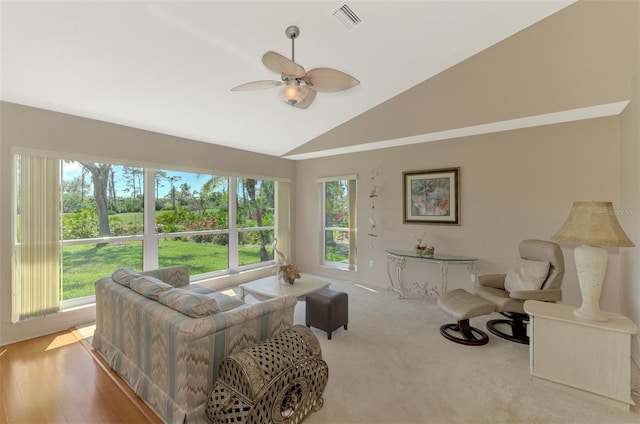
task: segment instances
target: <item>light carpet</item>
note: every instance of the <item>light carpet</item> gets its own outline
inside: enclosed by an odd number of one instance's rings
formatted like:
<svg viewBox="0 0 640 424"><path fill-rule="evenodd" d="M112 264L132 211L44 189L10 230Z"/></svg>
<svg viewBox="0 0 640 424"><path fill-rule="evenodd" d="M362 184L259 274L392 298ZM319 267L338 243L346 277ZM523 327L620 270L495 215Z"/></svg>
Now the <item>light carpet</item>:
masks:
<svg viewBox="0 0 640 424"><path fill-rule="evenodd" d="M324 397L324 406L304 422L309 424L370 423L587 423L640 423L640 412L637 405L629 413L560 390L534 385L530 375L528 346L506 341L490 334L490 342L483 346L466 346L448 341L438 333L440 325L452 321L451 317L439 309L435 299L419 298L399 300L395 294L382 289L373 290L345 281L332 280L332 288L349 294L349 323L347 332L341 328L333 333L332 340L327 340L326 333L313 328L321 343L323 357L329 367L329 378ZM295 314L295 324L304 324L304 302L298 302ZM493 315L471 319L472 325L483 329L487 320L501 315ZM636 405L640 399L635 396Z"/></svg>
<svg viewBox="0 0 640 424"><path fill-rule="evenodd" d="M603 424L607 423L636 424L640 422L640 397L635 389L633 397L636 404L629 413L553 388L544 388L533 384L529 371L529 346L506 341L489 334L490 342L483 346L463 346L444 339L439 332L440 324L452 322L451 317L439 309L435 299L422 298L398 299L396 295L383 289L373 289L345 281L331 279L331 288L349 293L349 323L347 332L341 327L333 333L332 340L327 340L326 333L313 328L320 341L323 357L329 367L329 378L324 397L324 406L305 420L305 424L361 424L494 423L550 423ZM305 301L299 301L295 309L294 324L305 324ZM500 316L493 314L472 319L470 324L484 330L486 321ZM79 329L90 340L94 326ZM256 301L248 294L247 302Z"/></svg>

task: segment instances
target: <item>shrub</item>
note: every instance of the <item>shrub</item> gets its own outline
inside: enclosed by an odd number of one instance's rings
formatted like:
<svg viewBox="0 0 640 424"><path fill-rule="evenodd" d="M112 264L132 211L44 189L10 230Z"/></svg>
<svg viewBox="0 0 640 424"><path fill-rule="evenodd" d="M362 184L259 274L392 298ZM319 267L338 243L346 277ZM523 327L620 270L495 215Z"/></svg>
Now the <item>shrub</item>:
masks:
<svg viewBox="0 0 640 424"><path fill-rule="evenodd" d="M94 209L83 209L79 212L63 214L63 239L67 240L89 238L94 238L99 236L99 227L97 211Z"/></svg>

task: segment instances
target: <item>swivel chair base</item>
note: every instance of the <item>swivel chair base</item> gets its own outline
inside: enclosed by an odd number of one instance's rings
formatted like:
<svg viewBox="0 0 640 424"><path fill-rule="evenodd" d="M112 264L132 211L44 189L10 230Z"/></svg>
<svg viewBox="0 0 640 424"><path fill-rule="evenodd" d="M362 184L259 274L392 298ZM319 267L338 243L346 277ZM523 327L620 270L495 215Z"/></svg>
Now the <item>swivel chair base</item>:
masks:
<svg viewBox="0 0 640 424"><path fill-rule="evenodd" d="M489 320L486 325L488 331L497 336L510 341L529 345L529 338L527 334L525 322L528 322L528 315L524 314L507 312L501 312L502 315L509 319L501 319ZM510 326L511 334L500 330L496 327L506 325Z"/></svg>
<svg viewBox="0 0 640 424"><path fill-rule="evenodd" d="M449 340L460 344L469 345L483 345L488 343L489 339L487 334L480 330L469 325L469 319L464 319L454 323L445 324L440 327L440 333ZM461 337L452 334L452 332L459 333Z"/></svg>

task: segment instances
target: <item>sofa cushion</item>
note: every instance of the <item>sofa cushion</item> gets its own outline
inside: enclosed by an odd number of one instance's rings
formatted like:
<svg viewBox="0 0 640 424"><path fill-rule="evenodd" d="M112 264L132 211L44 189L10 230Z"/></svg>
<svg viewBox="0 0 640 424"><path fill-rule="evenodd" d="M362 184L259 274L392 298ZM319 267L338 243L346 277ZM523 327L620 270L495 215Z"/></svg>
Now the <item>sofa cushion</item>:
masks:
<svg viewBox="0 0 640 424"><path fill-rule="evenodd" d="M217 302L223 312L225 312L243 305L246 303L238 297L234 296L227 295L223 293L219 292L215 292L207 296L214 298Z"/></svg>
<svg viewBox="0 0 640 424"><path fill-rule="evenodd" d="M118 268L112 275L112 280L124 286L129 287L130 283L135 279L141 276L141 274L137 272L130 268Z"/></svg>
<svg viewBox="0 0 640 424"><path fill-rule="evenodd" d="M177 266L173 266L155 269L141 272L141 275L147 275L156 278L173 286L174 287L181 287L189 284L190 279L189 276L189 270L187 266L179 265Z"/></svg>
<svg viewBox="0 0 640 424"><path fill-rule="evenodd" d="M160 294L158 301L166 306L192 318L199 318L220 312L221 310L216 300L208 295L188 291L180 289L171 289Z"/></svg>
<svg viewBox="0 0 640 424"><path fill-rule="evenodd" d="M524 290L539 290L544 282L549 272L550 264L548 261L538 261L519 258L516 263L514 269L510 270L505 279L505 289L509 292Z"/></svg>
<svg viewBox="0 0 640 424"><path fill-rule="evenodd" d="M201 294L205 295L216 300L222 312L225 312L245 304L245 302L238 297L232 296L226 294L198 284L193 284L184 288L190 292Z"/></svg>
<svg viewBox="0 0 640 424"><path fill-rule="evenodd" d="M133 290L142 295L146 297L157 301L160 294L168 290L173 289L173 286L162 281L156 278L149 276L141 276L132 280L129 287Z"/></svg>

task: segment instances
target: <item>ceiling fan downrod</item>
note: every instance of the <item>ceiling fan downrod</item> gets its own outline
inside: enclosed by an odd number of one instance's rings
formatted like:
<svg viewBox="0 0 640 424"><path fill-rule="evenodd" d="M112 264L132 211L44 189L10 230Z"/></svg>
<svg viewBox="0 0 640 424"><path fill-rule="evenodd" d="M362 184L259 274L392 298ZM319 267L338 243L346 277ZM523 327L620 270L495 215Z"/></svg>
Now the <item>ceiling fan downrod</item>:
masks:
<svg viewBox="0 0 640 424"><path fill-rule="evenodd" d="M292 62L295 62L295 40L299 35L300 32L298 27L296 26L290 26L286 28L285 33L287 37L291 39L292 45L292 55L291 53L292 59L291 57Z"/></svg>

